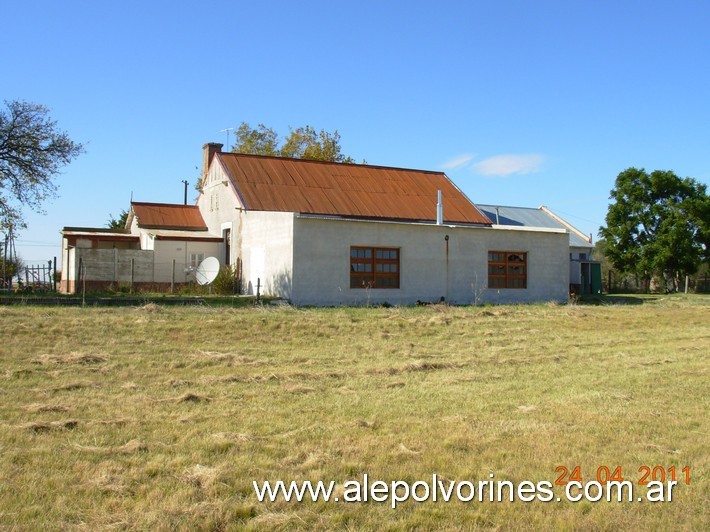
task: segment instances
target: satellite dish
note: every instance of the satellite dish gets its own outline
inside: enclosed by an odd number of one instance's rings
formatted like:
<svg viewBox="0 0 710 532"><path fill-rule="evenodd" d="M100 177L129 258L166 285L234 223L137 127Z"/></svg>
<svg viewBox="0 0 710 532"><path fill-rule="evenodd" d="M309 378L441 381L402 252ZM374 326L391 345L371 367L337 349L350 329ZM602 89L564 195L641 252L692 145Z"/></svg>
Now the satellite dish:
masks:
<svg viewBox="0 0 710 532"><path fill-rule="evenodd" d="M208 257L200 263L195 271L196 282L201 285L207 285L213 282L219 273L220 265L219 260L215 257Z"/></svg>

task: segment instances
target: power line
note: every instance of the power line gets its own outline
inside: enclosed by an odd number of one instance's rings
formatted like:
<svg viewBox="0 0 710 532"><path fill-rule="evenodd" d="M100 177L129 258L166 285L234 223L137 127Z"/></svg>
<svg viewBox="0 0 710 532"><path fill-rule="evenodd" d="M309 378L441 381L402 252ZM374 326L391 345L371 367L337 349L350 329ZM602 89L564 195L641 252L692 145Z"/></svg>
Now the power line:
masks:
<svg viewBox="0 0 710 532"><path fill-rule="evenodd" d="M599 223L599 221L594 221L581 217L577 215L566 212L556 208L557 207L548 207L554 211L552 212L558 213L590 223L595 224Z"/></svg>

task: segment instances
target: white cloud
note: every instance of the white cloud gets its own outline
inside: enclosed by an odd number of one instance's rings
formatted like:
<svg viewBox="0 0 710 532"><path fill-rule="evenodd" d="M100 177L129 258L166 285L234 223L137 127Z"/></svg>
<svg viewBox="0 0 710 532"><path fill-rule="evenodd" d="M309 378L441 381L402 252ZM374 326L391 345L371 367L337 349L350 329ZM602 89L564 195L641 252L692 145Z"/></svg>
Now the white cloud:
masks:
<svg viewBox="0 0 710 532"><path fill-rule="evenodd" d="M491 176L506 176L514 174L526 174L540 172L544 159L543 155L536 154L508 154L490 157L475 164L474 169L481 174Z"/></svg>
<svg viewBox="0 0 710 532"><path fill-rule="evenodd" d="M455 157L445 162L440 166L445 170L452 170L456 169L461 168L467 165L475 158L475 154L466 153Z"/></svg>

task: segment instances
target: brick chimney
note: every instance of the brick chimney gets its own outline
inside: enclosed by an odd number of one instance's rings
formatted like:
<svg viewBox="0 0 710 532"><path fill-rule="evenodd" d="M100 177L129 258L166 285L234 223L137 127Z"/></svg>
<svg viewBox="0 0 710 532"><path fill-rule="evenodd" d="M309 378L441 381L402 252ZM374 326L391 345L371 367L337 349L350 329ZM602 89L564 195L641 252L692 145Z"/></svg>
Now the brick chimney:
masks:
<svg viewBox="0 0 710 532"><path fill-rule="evenodd" d="M208 172L211 163L215 153L220 153L224 144L218 143L208 143L203 146L203 160L202 179L204 179Z"/></svg>

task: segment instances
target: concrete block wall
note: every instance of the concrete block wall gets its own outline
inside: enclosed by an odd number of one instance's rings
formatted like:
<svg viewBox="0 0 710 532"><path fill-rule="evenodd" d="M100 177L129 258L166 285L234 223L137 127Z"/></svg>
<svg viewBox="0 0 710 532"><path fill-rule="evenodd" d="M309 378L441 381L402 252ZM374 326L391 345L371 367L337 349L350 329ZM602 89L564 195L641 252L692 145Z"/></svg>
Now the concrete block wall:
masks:
<svg viewBox="0 0 710 532"><path fill-rule="evenodd" d="M301 217L295 218L291 301L300 305L357 305L383 303L411 305L418 301L437 302L442 296L451 304L492 303L522 303L567 300L569 277L569 241L566 232L555 230L530 231L491 228L438 226L430 224L384 223L332 220ZM350 250L351 246L395 247L400 249L400 289L350 289ZM525 251L528 257L527 289L488 289L488 251ZM447 257L446 243L449 236Z"/></svg>

